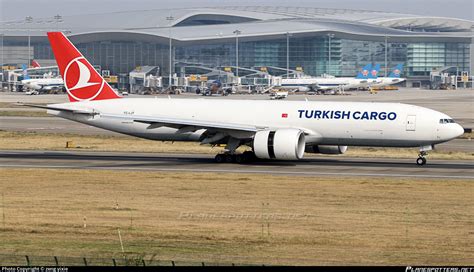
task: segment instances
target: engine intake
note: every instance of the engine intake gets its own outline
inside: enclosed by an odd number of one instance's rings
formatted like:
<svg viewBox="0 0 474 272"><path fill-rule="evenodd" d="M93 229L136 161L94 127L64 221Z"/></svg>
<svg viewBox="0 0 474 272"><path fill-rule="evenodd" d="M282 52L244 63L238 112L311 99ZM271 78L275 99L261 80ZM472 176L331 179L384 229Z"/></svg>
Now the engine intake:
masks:
<svg viewBox="0 0 474 272"><path fill-rule="evenodd" d="M329 154L344 154L347 150L348 147L347 146L327 145L315 145L311 146L307 146L305 152L310 153Z"/></svg>
<svg viewBox="0 0 474 272"><path fill-rule="evenodd" d="M253 142L253 147L256 157L263 159L292 160L297 160L303 158L305 147L305 136L302 130L296 129L278 129L275 131L271 131L267 130L263 131L259 131L255 134Z"/></svg>

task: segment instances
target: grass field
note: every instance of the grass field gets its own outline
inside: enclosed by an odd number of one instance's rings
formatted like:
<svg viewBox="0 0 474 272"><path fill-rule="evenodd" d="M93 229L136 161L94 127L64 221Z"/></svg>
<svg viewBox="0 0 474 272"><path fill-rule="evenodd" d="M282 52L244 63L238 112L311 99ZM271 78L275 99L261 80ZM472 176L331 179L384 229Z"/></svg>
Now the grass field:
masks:
<svg viewBox="0 0 474 272"><path fill-rule="evenodd" d="M0 110L0 116L6 116L25 117L50 117L52 116L43 111L29 111L9 110Z"/></svg>
<svg viewBox="0 0 474 272"><path fill-rule="evenodd" d="M52 117L52 115L47 114L45 110L41 109L36 109L23 106L16 104L17 103L0 102L0 116L8 116L29 117ZM41 103L36 103L39 105L45 105L47 104Z"/></svg>
<svg viewBox="0 0 474 272"><path fill-rule="evenodd" d="M122 256L117 230L121 231L125 251L130 254L153 255L162 260L180 260L231 263L263 264L348 265L356 264L425 265L471 265L474 258L473 237L474 204L472 200L474 185L471 181L440 179L435 180L380 178L319 178L258 175L129 172L123 171L1 169L0 188L2 194L0 232L1 254L60 256Z"/></svg>
<svg viewBox="0 0 474 272"><path fill-rule="evenodd" d="M24 106L20 105L16 103L4 102L0 102L0 108L27 108ZM45 103L37 103L39 104L46 105Z"/></svg>
<svg viewBox="0 0 474 272"><path fill-rule="evenodd" d="M215 154L223 150L222 146L212 148L208 145L200 145L199 143L179 142L163 142L146 140L132 137L122 136L88 135L62 134L27 132L14 132L0 131L0 149L53 150L66 150L66 141L72 141L76 147L67 149L69 150L102 151L112 151L135 152L172 153ZM418 148L407 149L387 148L372 148L350 147L347 152L343 156L359 157L412 158L416 158L418 153ZM434 150L429 153L429 158L438 159L455 159L474 160L474 152L457 152ZM304 156L311 156L311 154L307 154ZM316 156L322 156L320 153Z"/></svg>

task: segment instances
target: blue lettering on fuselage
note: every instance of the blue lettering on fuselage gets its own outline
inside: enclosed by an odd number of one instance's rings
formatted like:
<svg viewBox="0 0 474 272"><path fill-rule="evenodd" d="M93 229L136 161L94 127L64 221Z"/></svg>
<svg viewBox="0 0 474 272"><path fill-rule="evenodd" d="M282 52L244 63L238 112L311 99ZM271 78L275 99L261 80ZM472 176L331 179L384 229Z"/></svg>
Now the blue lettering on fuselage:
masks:
<svg viewBox="0 0 474 272"><path fill-rule="evenodd" d="M339 119L370 120L388 120L392 121L397 118L397 114L394 112L360 111L353 111L355 112L347 111L341 111L319 110L298 110L300 120L304 118L309 119Z"/></svg>

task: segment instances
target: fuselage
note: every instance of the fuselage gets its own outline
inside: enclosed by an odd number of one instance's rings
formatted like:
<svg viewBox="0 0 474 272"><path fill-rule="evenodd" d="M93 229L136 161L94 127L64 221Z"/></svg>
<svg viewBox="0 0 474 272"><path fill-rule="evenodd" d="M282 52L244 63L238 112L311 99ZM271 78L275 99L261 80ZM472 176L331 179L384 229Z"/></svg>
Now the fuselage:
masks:
<svg viewBox="0 0 474 272"><path fill-rule="evenodd" d="M439 120L453 120L448 116L440 112L418 106L396 103L288 101L208 99L181 99L124 98L118 99L67 103L54 105L79 110L95 111L94 115L75 114L48 110L48 112L65 118L101 128L138 137L156 140L183 141L199 141L205 129L182 133L176 128L161 126L152 127L148 124L115 118L107 115L126 116L153 116L222 123L242 124L255 126L259 130L274 130L280 128L297 128L303 130L307 136L306 144L365 146L412 147L432 145L451 140L463 133L463 127L453 122L443 122ZM249 137L246 133L240 137Z"/></svg>
<svg viewBox="0 0 474 272"><path fill-rule="evenodd" d="M22 80L22 84L28 88L38 90L59 87L63 88L62 87L64 86L64 82L62 78L42 78L38 79L30 79Z"/></svg>
<svg viewBox="0 0 474 272"><path fill-rule="evenodd" d="M333 89L337 88L341 86L347 89L368 87L369 85L374 84L380 82L376 79L362 79L346 77L331 77L329 78L299 78L291 79L293 78L286 79L282 79L281 87L286 88L290 88L309 89L309 86L313 85L322 90L329 89Z"/></svg>
<svg viewBox="0 0 474 272"><path fill-rule="evenodd" d="M405 78L395 77L380 77L379 79L378 77L378 82L372 85L372 87L380 87L392 85L399 83L400 83L406 80Z"/></svg>

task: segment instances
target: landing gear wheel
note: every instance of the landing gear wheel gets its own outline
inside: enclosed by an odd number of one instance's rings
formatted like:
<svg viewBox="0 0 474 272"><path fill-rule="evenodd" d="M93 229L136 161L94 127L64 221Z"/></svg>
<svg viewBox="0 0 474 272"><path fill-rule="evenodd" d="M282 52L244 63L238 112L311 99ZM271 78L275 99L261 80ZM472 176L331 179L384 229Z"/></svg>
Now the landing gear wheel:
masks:
<svg viewBox="0 0 474 272"><path fill-rule="evenodd" d="M425 157L425 156L429 154L424 150L420 150L420 152L417 160L416 161L417 165L421 166L425 165L427 161Z"/></svg>
<svg viewBox="0 0 474 272"><path fill-rule="evenodd" d="M251 162L256 160L256 156L255 156L254 152L250 151L245 151L241 156L243 157L245 162Z"/></svg>
<svg viewBox="0 0 474 272"><path fill-rule="evenodd" d="M234 162L234 155L228 154L226 154L225 157L225 161L226 163L230 163Z"/></svg>
<svg viewBox="0 0 474 272"><path fill-rule="evenodd" d="M225 155L223 154L217 154L215 157L215 162L219 163L223 163L225 160Z"/></svg>
<svg viewBox="0 0 474 272"><path fill-rule="evenodd" d="M239 154L235 156L235 162L241 164L239 163L243 163L247 161L245 156L243 154Z"/></svg>
<svg viewBox="0 0 474 272"><path fill-rule="evenodd" d="M419 157L416 161L417 165L421 165L419 166L425 165L427 161L426 158L422 157Z"/></svg>

